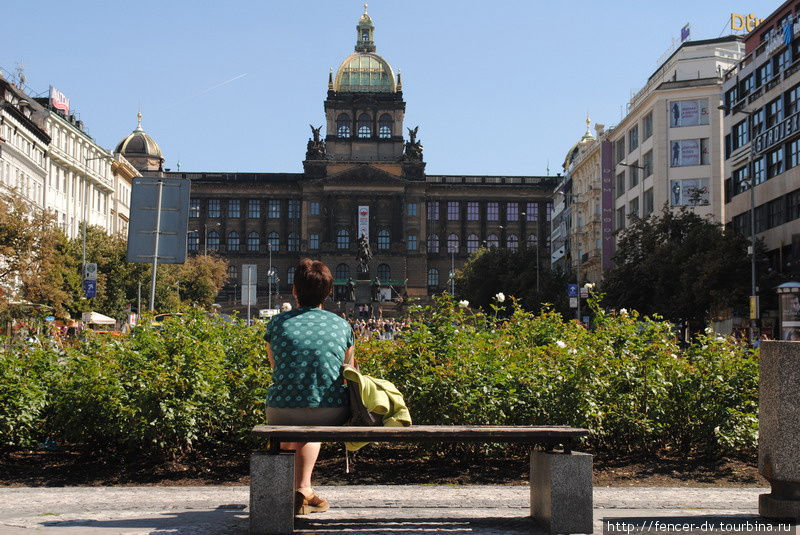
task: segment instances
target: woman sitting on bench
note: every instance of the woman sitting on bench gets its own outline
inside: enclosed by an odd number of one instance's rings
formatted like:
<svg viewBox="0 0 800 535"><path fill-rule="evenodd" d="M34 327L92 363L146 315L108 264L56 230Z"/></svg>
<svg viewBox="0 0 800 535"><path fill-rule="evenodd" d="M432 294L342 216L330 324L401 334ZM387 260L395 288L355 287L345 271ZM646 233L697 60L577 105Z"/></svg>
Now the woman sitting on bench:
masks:
<svg viewBox="0 0 800 535"><path fill-rule="evenodd" d="M293 425L314 426L343 424L349 416L348 396L341 372L343 362L353 362L354 340L352 330L348 322L335 314L322 309L322 303L332 292L333 280L330 270L324 263L305 258L295 268L292 292L298 308L278 314L269 322L265 336L268 357L273 370L272 381L267 397L267 420L270 425ZM321 447L319 442L281 443L282 449L295 451L295 513L302 514L326 511L329 507L327 500L318 496L311 487L311 475Z"/></svg>

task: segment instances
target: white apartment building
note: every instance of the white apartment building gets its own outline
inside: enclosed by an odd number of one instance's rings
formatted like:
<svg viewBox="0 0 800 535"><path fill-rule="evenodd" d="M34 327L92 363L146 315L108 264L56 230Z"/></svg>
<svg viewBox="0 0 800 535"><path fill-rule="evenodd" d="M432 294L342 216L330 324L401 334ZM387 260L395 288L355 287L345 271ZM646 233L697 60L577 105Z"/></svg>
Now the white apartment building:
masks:
<svg viewBox="0 0 800 535"><path fill-rule="evenodd" d="M613 157L613 214L615 231L625 228L631 213L646 217L666 204L675 209L686 205L702 216L710 215L717 223L725 221L723 128L722 113L720 109L723 74L742 58L744 51L743 37L733 35L717 39L684 42L650 77L645 86L632 97L628 105L628 114L608 134L606 139L612 143ZM609 213L611 206L603 206Z"/></svg>
<svg viewBox="0 0 800 535"><path fill-rule="evenodd" d="M44 206L45 186L49 161L47 154L50 137L41 123L36 117L36 111L40 106L12 84L0 75L0 190L9 193L14 192L35 206Z"/></svg>

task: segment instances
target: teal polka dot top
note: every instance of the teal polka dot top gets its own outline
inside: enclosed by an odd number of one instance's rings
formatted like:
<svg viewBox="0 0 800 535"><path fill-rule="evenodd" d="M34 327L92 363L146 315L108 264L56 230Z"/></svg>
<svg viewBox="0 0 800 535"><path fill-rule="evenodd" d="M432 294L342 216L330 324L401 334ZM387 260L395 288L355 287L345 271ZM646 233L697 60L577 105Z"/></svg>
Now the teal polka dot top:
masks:
<svg viewBox="0 0 800 535"><path fill-rule="evenodd" d="M268 406L278 408L326 407L340 407L348 405L347 392L341 372L346 350L354 344L352 329L346 320L330 312L314 307L302 307L276 315L267 326L265 338L272 349L275 365L272 375L272 385L268 388L267 401Z"/></svg>

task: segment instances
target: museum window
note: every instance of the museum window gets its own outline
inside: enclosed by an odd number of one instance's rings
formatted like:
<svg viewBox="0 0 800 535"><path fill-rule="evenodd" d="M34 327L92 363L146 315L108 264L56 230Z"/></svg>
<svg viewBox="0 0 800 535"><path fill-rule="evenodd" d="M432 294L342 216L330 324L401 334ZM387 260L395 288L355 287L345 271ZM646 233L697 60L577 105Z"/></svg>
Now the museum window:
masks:
<svg viewBox="0 0 800 535"><path fill-rule="evenodd" d="M276 219L280 218L280 200L276 199L270 199L268 202L268 211L267 216L271 219Z"/></svg>
<svg viewBox="0 0 800 535"><path fill-rule="evenodd" d="M471 253L475 252L478 248L478 239L477 235L473 234L468 234L466 242L467 249L467 253Z"/></svg>
<svg viewBox="0 0 800 535"><path fill-rule="evenodd" d="M774 126L782 120L783 120L783 97L778 97L766 105L766 129Z"/></svg>
<svg viewBox="0 0 800 535"><path fill-rule="evenodd" d="M517 251L519 243L518 237L514 234L508 234L506 241L506 246L508 250L513 251Z"/></svg>
<svg viewBox="0 0 800 535"><path fill-rule="evenodd" d="M288 200L287 214L289 219L300 219L300 207L301 205L299 200Z"/></svg>
<svg viewBox="0 0 800 535"><path fill-rule="evenodd" d="M653 113L651 112L644 116L642 121L643 133L642 140L644 141L648 139L652 136L653 132Z"/></svg>
<svg viewBox="0 0 800 535"><path fill-rule="evenodd" d="M287 273L287 278L286 280L288 285L292 286L294 281L295 267L293 266L288 268Z"/></svg>
<svg viewBox="0 0 800 535"><path fill-rule="evenodd" d="M319 248L319 234L310 234L309 237L309 249L312 250L318 250Z"/></svg>
<svg viewBox="0 0 800 535"><path fill-rule="evenodd" d="M637 148L639 143L638 138L638 124L628 131L628 152L631 152Z"/></svg>
<svg viewBox="0 0 800 535"><path fill-rule="evenodd" d="M499 221L499 202L488 202L486 206L487 206L487 218L486 216L487 221Z"/></svg>
<svg viewBox="0 0 800 535"><path fill-rule="evenodd" d="M338 116L337 121L337 138L347 138L351 137L351 127L350 118L348 114L343 113Z"/></svg>
<svg viewBox="0 0 800 535"><path fill-rule="evenodd" d="M234 265L229 265L227 269L227 273L228 279L233 280L237 280L238 278L238 266Z"/></svg>
<svg viewBox="0 0 800 535"><path fill-rule="evenodd" d="M772 151L767 154L767 178L772 178L782 173L783 173L784 161L783 157L784 151L783 147L780 147L773 151Z"/></svg>
<svg viewBox="0 0 800 535"><path fill-rule="evenodd" d="M267 243L270 251L275 252L279 250L280 241L279 236L277 232L272 232L268 234Z"/></svg>
<svg viewBox="0 0 800 535"><path fill-rule="evenodd" d="M320 203L318 202L311 202L310 205L310 215L314 216L320 214Z"/></svg>
<svg viewBox="0 0 800 535"><path fill-rule="evenodd" d="M472 221L477 221L479 218L479 202L467 202L467 220Z"/></svg>
<svg viewBox="0 0 800 535"><path fill-rule="evenodd" d="M448 236L447 247L447 253L457 253L459 248L459 237L455 234L451 234Z"/></svg>
<svg viewBox="0 0 800 535"><path fill-rule="evenodd" d="M417 249L417 236L415 235L408 235L407 240L407 250L412 251L416 251Z"/></svg>
<svg viewBox="0 0 800 535"><path fill-rule="evenodd" d="M227 250L230 252L238 252L240 248L240 244L239 235L237 232L231 232L228 234L227 245Z"/></svg>
<svg viewBox="0 0 800 535"><path fill-rule="evenodd" d="M530 222L534 222L538 221L538 203L528 202L526 205L526 211L525 213L526 217L526 221Z"/></svg>
<svg viewBox="0 0 800 535"><path fill-rule="evenodd" d="M293 232L288 235L287 242L287 249L291 252L295 252L299 251L299 247L300 243L299 236L298 234Z"/></svg>
<svg viewBox="0 0 800 535"><path fill-rule="evenodd" d="M499 247L499 240L497 235L495 234L490 234L487 236L486 243L488 248L495 248Z"/></svg>
<svg viewBox="0 0 800 535"><path fill-rule="evenodd" d="M260 239L259 234L255 232L251 232L248 236L247 241L247 250L250 252L258 252L260 247Z"/></svg>
<svg viewBox="0 0 800 535"><path fill-rule="evenodd" d="M377 237L377 250L390 250L390 231L387 229L383 229L378 232Z"/></svg>
<svg viewBox="0 0 800 535"><path fill-rule="evenodd" d="M212 251L219 251L220 245L220 237L218 232L214 231L207 232L207 248Z"/></svg>
<svg viewBox="0 0 800 535"><path fill-rule="evenodd" d="M337 232L337 249L349 249L350 245L350 239L348 230L342 229Z"/></svg>
<svg viewBox="0 0 800 535"><path fill-rule="evenodd" d="M379 123L379 138L383 139L387 139L391 138L392 134L392 130L393 122L392 117L388 114L384 114L380 116Z"/></svg>
<svg viewBox="0 0 800 535"><path fill-rule="evenodd" d="M514 202L506 203L506 221L518 221L519 217L519 203Z"/></svg>
<svg viewBox="0 0 800 535"><path fill-rule="evenodd" d="M439 273L438 269L434 268L429 268L427 276L427 285L430 287L437 287L439 284Z"/></svg>
<svg viewBox="0 0 800 535"><path fill-rule="evenodd" d="M342 263L336 266L334 275L335 279L342 281L346 281L349 277L349 265Z"/></svg>
<svg viewBox="0 0 800 535"><path fill-rule="evenodd" d="M228 210L228 218L241 218L240 211L240 201L237 199L228 200L227 208Z"/></svg>
<svg viewBox="0 0 800 535"><path fill-rule="evenodd" d="M199 247L199 233L196 231L190 231L188 234L187 246L189 251L197 251Z"/></svg>
<svg viewBox="0 0 800 535"><path fill-rule="evenodd" d="M415 217L418 215L417 204L418 203L408 203L407 206L407 216L411 217Z"/></svg>
<svg viewBox="0 0 800 535"><path fill-rule="evenodd" d="M221 215L221 199L208 199L208 211L207 213L209 218L219 218Z"/></svg>
<svg viewBox="0 0 800 535"><path fill-rule="evenodd" d="M391 270L389 265L384 263L377 266L377 275L379 280L383 282L388 282L391 278Z"/></svg>
<svg viewBox="0 0 800 535"><path fill-rule="evenodd" d="M370 138L372 134L371 125L371 119L369 115L363 112L358 118L357 131L357 137L363 139Z"/></svg>
<svg viewBox="0 0 800 535"><path fill-rule="evenodd" d="M260 209L261 205L259 200L252 199L248 201L248 218L255 219L260 219Z"/></svg>
<svg viewBox="0 0 800 535"><path fill-rule="evenodd" d="M189 214L189 218L200 218L200 199L191 199L190 203Z"/></svg>
<svg viewBox="0 0 800 535"><path fill-rule="evenodd" d="M427 219L433 221L439 221L439 202L427 202Z"/></svg>
<svg viewBox="0 0 800 535"><path fill-rule="evenodd" d="M427 243L427 251L430 253L439 253L439 238L437 234L432 234L428 236Z"/></svg>
<svg viewBox="0 0 800 535"><path fill-rule="evenodd" d="M447 201L447 218L451 221L455 221L459 220L459 202L455 201Z"/></svg>

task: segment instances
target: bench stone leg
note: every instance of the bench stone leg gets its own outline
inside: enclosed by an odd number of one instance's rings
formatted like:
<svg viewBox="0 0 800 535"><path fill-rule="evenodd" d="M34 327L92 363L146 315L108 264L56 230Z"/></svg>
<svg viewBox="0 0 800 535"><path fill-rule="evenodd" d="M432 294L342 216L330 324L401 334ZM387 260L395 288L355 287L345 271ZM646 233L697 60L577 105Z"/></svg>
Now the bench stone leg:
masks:
<svg viewBox="0 0 800 535"><path fill-rule="evenodd" d="M593 523L592 455L578 452L566 453L535 451L531 450L530 470L531 514L535 522L540 524L551 533L593 533Z"/></svg>
<svg viewBox="0 0 800 535"><path fill-rule="evenodd" d="M291 535L294 530L294 453L270 454L266 452L255 452L251 454L250 465L250 502L249 517L250 525L249 534L254 535Z"/></svg>

